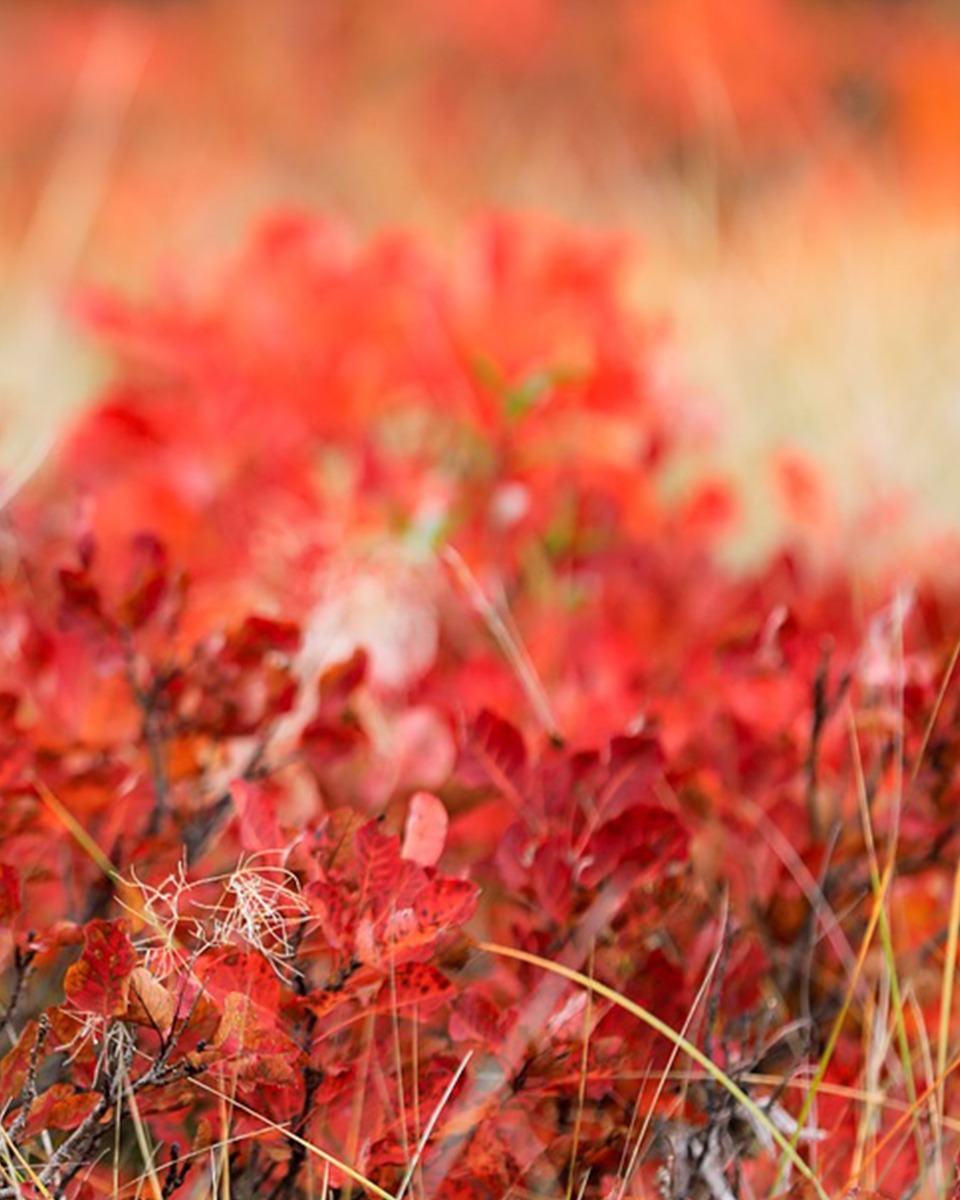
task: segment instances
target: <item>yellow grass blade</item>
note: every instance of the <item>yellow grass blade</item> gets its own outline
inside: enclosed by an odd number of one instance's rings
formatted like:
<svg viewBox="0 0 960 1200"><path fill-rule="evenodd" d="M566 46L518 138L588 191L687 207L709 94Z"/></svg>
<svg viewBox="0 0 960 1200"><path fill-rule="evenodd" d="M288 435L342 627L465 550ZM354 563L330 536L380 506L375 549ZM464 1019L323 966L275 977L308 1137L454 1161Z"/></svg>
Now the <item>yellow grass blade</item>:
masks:
<svg viewBox="0 0 960 1200"><path fill-rule="evenodd" d="M471 1049L462 1059L443 1092L428 1121L420 1137L413 1157L407 1168L394 1200L402 1200L420 1166L426 1146L432 1135L440 1116L454 1091L462 1075L474 1055Z"/></svg>
<svg viewBox="0 0 960 1200"><path fill-rule="evenodd" d="M52 1194L39 1177L19 1149L10 1139L5 1129L0 1125L0 1135L3 1139L3 1151L8 1160L12 1157L17 1159L20 1166L24 1173L46 1200L53 1200ZM13 1177L13 1186L18 1189L18 1181Z"/></svg>
<svg viewBox="0 0 960 1200"><path fill-rule="evenodd" d="M588 991L584 1012L584 1023L577 1102L577 1109L573 1133L573 1141L569 1164L566 1200L573 1200L576 1171L576 1163L581 1134L587 1082L590 1037L592 1030L592 991ZM591 939L588 967L588 977L592 979L595 953L595 939Z"/></svg>
<svg viewBox="0 0 960 1200"><path fill-rule="evenodd" d="M129 887L98 844L56 795L38 777L34 785L41 799L81 847L119 889Z"/></svg>
<svg viewBox="0 0 960 1200"><path fill-rule="evenodd" d="M960 637L956 642L935 701L934 706L925 728L920 748L911 773L911 786L915 783L921 767L950 683L960 657Z"/></svg>
<svg viewBox="0 0 960 1200"><path fill-rule="evenodd" d="M124 1088L129 1106L139 1149L144 1163L145 1173L155 1200L163 1200L163 1192L154 1163L154 1155L149 1145L146 1128L142 1120L136 1099L128 1078L124 1076Z"/></svg>
<svg viewBox="0 0 960 1200"><path fill-rule="evenodd" d="M941 1123L944 1117L944 1083L948 1052L950 1019L953 1007L954 984L958 953L958 932L960 928L960 861L955 870L948 929L948 935L942 980L941 1003L939 1017L936 1069L940 1082L937 1089L937 1109Z"/></svg>
<svg viewBox="0 0 960 1200"><path fill-rule="evenodd" d="M858 802L870 869L871 885L875 897L881 905L879 927L881 947L890 987L890 997L893 1007L895 1034L904 1077L908 1100L911 1105L916 1101L917 1093L913 1071L891 931L886 909L886 899L880 897L880 873L867 796L866 783L856 733L851 714L850 733L857 786ZM926 1175L926 1157L923 1150L922 1133L918 1119L913 1131L921 1172ZM891 862L896 858L896 831L893 835L894 843L890 849Z"/></svg>

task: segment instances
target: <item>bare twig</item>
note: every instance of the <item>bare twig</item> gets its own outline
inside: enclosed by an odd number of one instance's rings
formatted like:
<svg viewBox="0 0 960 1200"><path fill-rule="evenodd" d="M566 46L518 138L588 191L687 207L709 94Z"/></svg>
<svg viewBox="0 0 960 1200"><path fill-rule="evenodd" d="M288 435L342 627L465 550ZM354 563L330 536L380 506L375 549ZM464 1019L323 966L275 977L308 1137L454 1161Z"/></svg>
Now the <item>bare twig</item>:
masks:
<svg viewBox="0 0 960 1200"><path fill-rule="evenodd" d="M34 1044L31 1050L25 1082L19 1096L20 1110L8 1133L9 1142L16 1144L24 1132L28 1121L30 1108L37 1097L37 1074L44 1048L50 1032L49 1018L44 1013L38 1020Z"/></svg>

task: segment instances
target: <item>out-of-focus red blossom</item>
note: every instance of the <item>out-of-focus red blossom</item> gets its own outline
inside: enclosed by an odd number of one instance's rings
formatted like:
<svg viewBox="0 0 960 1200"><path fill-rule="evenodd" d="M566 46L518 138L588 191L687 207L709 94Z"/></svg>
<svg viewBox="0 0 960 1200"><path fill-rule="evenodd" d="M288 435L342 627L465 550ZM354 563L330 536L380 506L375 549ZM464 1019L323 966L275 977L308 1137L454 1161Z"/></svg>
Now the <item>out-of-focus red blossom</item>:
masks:
<svg viewBox="0 0 960 1200"><path fill-rule="evenodd" d="M956 859L960 711L951 670L960 582L949 556L852 575L826 486L800 457L782 456L775 467L793 541L750 569L724 565L721 539L735 527L737 496L714 474L677 488L699 430L657 369L661 333L624 300L629 245L544 224L489 218L446 260L401 233L362 243L327 221L287 215L274 219L217 282L172 289L141 305L91 295L83 311L115 357L113 378L45 474L10 505L0 553L0 951L13 1045L0 1062L7 1134L50 1189L74 1200L138 1168L102 1161L128 1088L159 1157L169 1198L203 1187L225 1097L236 1100L230 1179L253 1194L296 1200L313 1186L296 1133L396 1192L429 1115L438 1114L423 1160L426 1195L560 1194L575 1150L589 1200L653 1185L660 1164L676 1189L714 1185L682 1148L700 1136L722 1140L728 1170L758 1190L772 1186L777 1163L712 1082L669 1074L671 1044L606 999L477 947L489 938L585 972L691 1037L787 1130L848 990L853 999L817 1104L819 1174L832 1195L851 1183L867 1060L891 1102L877 1114L878 1171L902 1191L918 1174L917 1149L884 1144L910 1097L898 1065L880 1064L867 1029L886 986L884 954L869 952L852 982L872 903L872 858L898 853L889 935L914 1003L904 1020L911 1039L939 1037L944 922ZM623 1179L640 1106L661 1133L630 1180ZM83 1184L47 1145L80 1146Z"/></svg>

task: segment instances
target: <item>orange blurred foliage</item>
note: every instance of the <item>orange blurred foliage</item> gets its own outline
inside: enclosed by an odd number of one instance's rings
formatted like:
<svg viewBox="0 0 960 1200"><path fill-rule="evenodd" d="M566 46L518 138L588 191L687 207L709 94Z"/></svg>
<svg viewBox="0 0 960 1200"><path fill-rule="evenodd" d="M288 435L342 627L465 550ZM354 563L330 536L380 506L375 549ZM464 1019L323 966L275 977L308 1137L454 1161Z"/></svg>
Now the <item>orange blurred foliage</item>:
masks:
<svg viewBox="0 0 960 1200"><path fill-rule="evenodd" d="M403 220L436 224L487 204L579 205L583 216L630 208L631 189L655 177L690 181L706 171L736 205L762 187L843 166L878 182L952 204L960 195L960 24L935 0L900 7L867 0L829 5L807 0L618 0L587 6L568 0L399 0L387 7L370 0L181 3L162 5L70 2L0 5L0 221L8 255L22 251L39 205L63 206L56 187L99 170L104 200L86 246L86 264L126 281L178 237L194 247L237 233L253 213L276 199L316 203L368 228Z"/></svg>

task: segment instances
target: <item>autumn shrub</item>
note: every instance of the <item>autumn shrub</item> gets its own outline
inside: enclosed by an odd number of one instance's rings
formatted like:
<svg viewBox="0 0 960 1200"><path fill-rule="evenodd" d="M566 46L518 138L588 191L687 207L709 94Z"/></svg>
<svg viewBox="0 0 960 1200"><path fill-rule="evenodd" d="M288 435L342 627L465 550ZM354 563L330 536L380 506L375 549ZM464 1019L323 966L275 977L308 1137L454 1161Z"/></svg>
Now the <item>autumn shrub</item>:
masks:
<svg viewBox="0 0 960 1200"><path fill-rule="evenodd" d="M267 224L215 285L172 284L142 305L91 292L79 312L113 357L112 379L45 473L4 512L0 606L0 864L5 1052L0 1064L3 1197L398 1196L749 1197L777 1185L822 1198L861 1185L892 1196L949 1184L957 918L948 917L957 844L956 576L945 564L862 576L836 548L792 544L747 571L729 568L719 546L736 524L736 497L716 478L666 486L703 434L661 367L661 325L638 317L622 296L631 250L622 240L500 218L482 222L447 260L399 233L361 244L323 220L284 214ZM816 483L795 467L792 492L799 507Z"/></svg>

